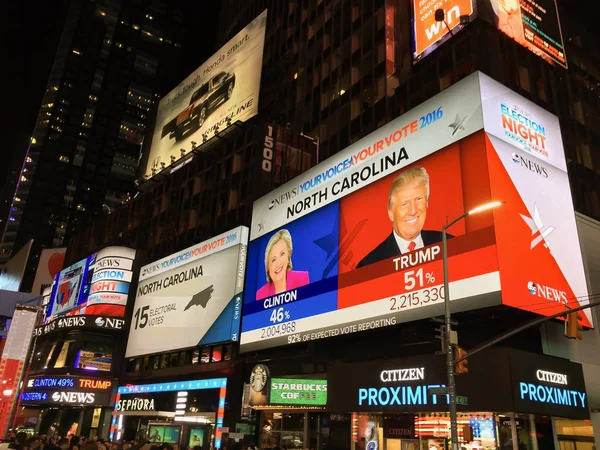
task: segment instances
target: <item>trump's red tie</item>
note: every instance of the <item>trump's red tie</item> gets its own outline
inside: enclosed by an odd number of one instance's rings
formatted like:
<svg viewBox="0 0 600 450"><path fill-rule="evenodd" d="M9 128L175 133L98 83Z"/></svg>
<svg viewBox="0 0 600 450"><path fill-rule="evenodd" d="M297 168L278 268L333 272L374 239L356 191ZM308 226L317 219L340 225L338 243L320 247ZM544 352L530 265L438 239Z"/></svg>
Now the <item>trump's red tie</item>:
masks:
<svg viewBox="0 0 600 450"><path fill-rule="evenodd" d="M413 241L412 241L408 244L408 248L409 252L412 252L416 247L416 243Z"/></svg>

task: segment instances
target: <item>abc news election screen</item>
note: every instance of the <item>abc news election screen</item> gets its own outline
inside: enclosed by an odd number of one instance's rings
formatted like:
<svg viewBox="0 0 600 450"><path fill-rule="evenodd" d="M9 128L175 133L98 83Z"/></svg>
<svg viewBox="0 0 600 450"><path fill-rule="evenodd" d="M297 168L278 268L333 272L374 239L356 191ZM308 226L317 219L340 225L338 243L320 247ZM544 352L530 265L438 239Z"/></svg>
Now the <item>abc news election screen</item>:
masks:
<svg viewBox="0 0 600 450"><path fill-rule="evenodd" d="M449 282L453 310L477 309L502 303L546 316L587 302L587 291L558 119L483 74L475 73L255 202L250 237L241 338L242 352L342 335L443 314L444 299L441 244L443 224L480 205L493 201L505 202L498 209L467 217L448 230ZM588 310L583 325L592 326Z"/></svg>

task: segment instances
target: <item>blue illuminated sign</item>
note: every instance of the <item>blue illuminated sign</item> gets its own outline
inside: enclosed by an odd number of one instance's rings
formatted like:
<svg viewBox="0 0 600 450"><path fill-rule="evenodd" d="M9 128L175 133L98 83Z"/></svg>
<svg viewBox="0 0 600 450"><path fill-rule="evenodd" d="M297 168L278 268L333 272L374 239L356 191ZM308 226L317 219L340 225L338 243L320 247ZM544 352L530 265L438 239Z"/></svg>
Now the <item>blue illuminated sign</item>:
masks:
<svg viewBox="0 0 600 450"><path fill-rule="evenodd" d="M44 401L48 399L49 393L47 392L25 392L21 394L21 401Z"/></svg>
<svg viewBox="0 0 600 450"><path fill-rule="evenodd" d="M212 389L225 388L227 384L227 378L214 378L216 379L180 381L167 383L159 383L142 385L122 386L118 388L118 394L129 394L153 392L169 392L185 390L197 390Z"/></svg>
<svg viewBox="0 0 600 450"><path fill-rule="evenodd" d="M442 385L425 385L409 386L403 385L401 386L396 386L373 388L358 388L358 406L366 405L371 406L391 406L425 405L429 404L438 405L437 396L433 395L429 396L429 388L445 387ZM448 396L446 396L446 403L448 403Z"/></svg>
<svg viewBox="0 0 600 450"><path fill-rule="evenodd" d="M38 378L29 379L27 383L27 388L53 388L57 387L64 388L70 388L75 387L75 382L74 378L70 377L42 377Z"/></svg>
<svg viewBox="0 0 600 450"><path fill-rule="evenodd" d="M542 403L546 403L574 407L587 408L586 401L586 393L574 390L558 388L553 386L548 386L531 383L519 382L520 399Z"/></svg>

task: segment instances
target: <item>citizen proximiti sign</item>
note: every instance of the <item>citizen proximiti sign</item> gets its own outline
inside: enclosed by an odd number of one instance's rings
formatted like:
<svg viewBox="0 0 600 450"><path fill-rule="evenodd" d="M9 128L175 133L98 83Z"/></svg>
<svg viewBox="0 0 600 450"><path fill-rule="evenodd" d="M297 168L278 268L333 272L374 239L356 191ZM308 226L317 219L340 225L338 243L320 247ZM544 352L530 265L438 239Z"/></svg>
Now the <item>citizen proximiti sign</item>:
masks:
<svg viewBox="0 0 600 450"><path fill-rule="evenodd" d="M34 331L34 336L40 336L59 330L73 328L88 328L93 327L98 328L119 330L123 329L125 323L125 319L106 316L71 316L57 319L43 326L37 327Z"/></svg>

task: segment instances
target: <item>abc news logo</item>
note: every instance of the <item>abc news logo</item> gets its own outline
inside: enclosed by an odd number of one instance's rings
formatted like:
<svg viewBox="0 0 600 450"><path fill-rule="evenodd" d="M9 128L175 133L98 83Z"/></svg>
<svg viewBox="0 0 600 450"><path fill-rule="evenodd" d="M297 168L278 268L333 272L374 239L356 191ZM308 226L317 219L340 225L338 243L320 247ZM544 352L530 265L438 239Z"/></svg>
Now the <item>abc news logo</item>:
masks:
<svg viewBox="0 0 600 450"><path fill-rule="evenodd" d="M34 330L33 335L35 338L49 333L57 329L85 327L91 326L92 317L82 316L73 316L75 317L70 317L58 319L44 326L39 327ZM125 319L103 316L99 316L94 319L94 325L101 328L120 330L125 326Z"/></svg>
<svg viewBox="0 0 600 450"><path fill-rule="evenodd" d="M566 292L550 287L539 284L532 281L527 282L527 288L531 295L537 296L543 298L547 300L554 301L565 305L568 303L567 296Z"/></svg>
<svg viewBox="0 0 600 450"><path fill-rule="evenodd" d="M518 164L533 173L544 178L550 178L546 168L542 165L536 162L524 157L517 154L518 153L512 153L512 159L515 164Z"/></svg>

